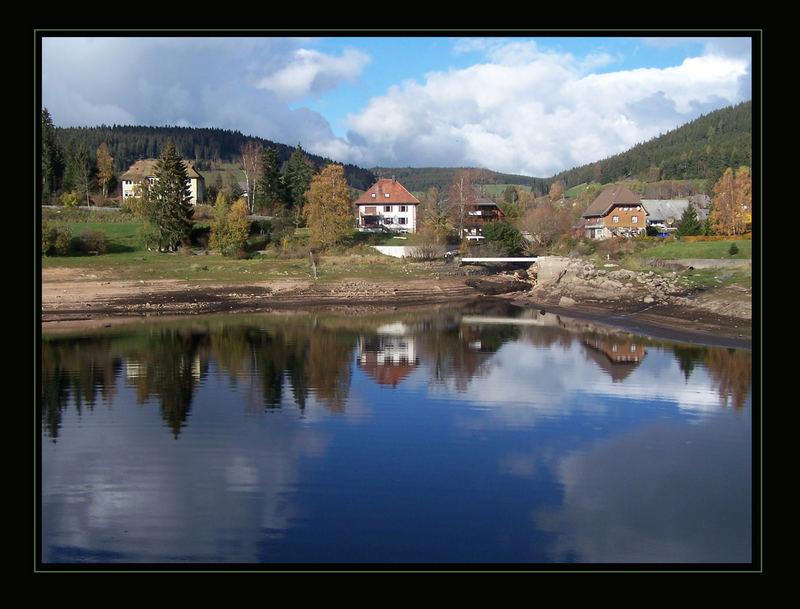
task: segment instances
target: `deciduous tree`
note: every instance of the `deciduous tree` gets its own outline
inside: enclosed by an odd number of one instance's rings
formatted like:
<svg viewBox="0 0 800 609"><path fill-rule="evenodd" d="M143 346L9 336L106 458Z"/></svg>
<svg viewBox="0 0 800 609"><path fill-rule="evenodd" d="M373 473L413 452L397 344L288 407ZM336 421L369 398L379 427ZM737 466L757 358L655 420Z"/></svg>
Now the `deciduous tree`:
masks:
<svg viewBox="0 0 800 609"><path fill-rule="evenodd" d="M468 170L460 170L454 177L447 191L448 197L447 207L451 221L458 232L459 237L463 238L465 223L470 206L475 203L475 189L473 182L472 173Z"/></svg>
<svg viewBox="0 0 800 609"><path fill-rule="evenodd" d="M97 180L101 188L103 197L107 197L107 187L113 176L113 158L109 152L108 147L104 141L98 148L96 152L97 160L96 159L97 171Z"/></svg>
<svg viewBox="0 0 800 609"><path fill-rule="evenodd" d="M261 167L261 159L262 145L252 140L249 140L241 146L241 155L239 161L239 165L245 176L247 192L247 204L249 213L253 213L255 205L256 192L258 188L258 179Z"/></svg>
<svg viewBox="0 0 800 609"><path fill-rule="evenodd" d="M740 234L744 232L748 221L752 216L752 187L749 169L743 166L735 172L730 168L726 169L722 176L713 187L712 210L709 218L711 226L715 233L731 236Z"/></svg>
<svg viewBox="0 0 800 609"><path fill-rule="evenodd" d="M240 198L228 209L225 201L219 198L215 210L215 222L212 228L209 244L211 248L217 250L225 256L234 256L245 249L249 232L250 222L248 218L248 206L245 199Z"/></svg>
<svg viewBox="0 0 800 609"><path fill-rule="evenodd" d="M304 213L313 244L324 248L333 245L349 234L353 227L354 217L352 199L344 174L343 165L329 164L320 173L313 177L309 188L305 195L306 202Z"/></svg>

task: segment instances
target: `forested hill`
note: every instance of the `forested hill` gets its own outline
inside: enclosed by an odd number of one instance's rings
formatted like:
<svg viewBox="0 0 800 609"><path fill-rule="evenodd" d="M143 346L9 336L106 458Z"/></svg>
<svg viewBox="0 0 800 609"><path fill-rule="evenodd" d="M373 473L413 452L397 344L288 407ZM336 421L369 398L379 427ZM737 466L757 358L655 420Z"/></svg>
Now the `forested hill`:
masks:
<svg viewBox="0 0 800 609"><path fill-rule="evenodd" d="M158 158L167 142L171 140L183 158L193 163L200 172L211 168L212 163L233 163L241 154L242 145L248 141L256 141L266 148L273 148L278 152L279 163L287 163L296 147L274 142L256 137L246 136L239 132L214 128L119 126L88 127L56 128L56 134L64 149L83 144L91 156L104 141L114 161L114 174L120 175L139 159ZM373 172L350 164L344 164L345 173L348 183L354 188L365 190L373 184L375 179ZM319 170L332 160L304 151L306 155Z"/></svg>
<svg viewBox="0 0 800 609"><path fill-rule="evenodd" d="M745 102L738 105L714 111L672 131L635 146L626 152L548 177L532 177L500 173L482 168L480 182L529 186L540 195L546 193L553 182L563 180L568 188L577 184L595 182L603 184L625 179L634 179L646 182L663 180L700 179L716 181L728 167L752 166L752 102ZM118 176L139 158L156 158L170 139L184 158L193 162L199 170L208 170L213 162L234 162L240 156L242 144L252 139L267 147L276 149L281 163L287 162L296 147L245 135L239 132L212 128L113 126L75 128L56 128L57 135L65 149L83 143L91 156L104 141L114 159L114 172ZM360 190L368 189L377 178L395 176L411 191L423 192L434 186L445 189L460 169L451 167L399 168L377 167L367 169L344 163L345 175L350 186ZM320 169L331 160L306 152L307 157Z"/></svg>
<svg viewBox="0 0 800 609"><path fill-rule="evenodd" d="M637 145L623 153L557 174L552 180L564 180L568 188L575 185L594 181L603 184L626 179L634 179L645 182L665 180L703 179L714 183L728 167L735 168L742 166L752 167L752 102L748 101L712 112L676 129Z"/></svg>

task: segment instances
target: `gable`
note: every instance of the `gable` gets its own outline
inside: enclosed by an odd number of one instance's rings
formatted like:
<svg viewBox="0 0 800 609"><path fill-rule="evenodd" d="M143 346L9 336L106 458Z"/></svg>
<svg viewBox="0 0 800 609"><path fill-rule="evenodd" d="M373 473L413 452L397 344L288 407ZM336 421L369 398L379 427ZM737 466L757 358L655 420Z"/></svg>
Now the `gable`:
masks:
<svg viewBox="0 0 800 609"><path fill-rule="evenodd" d="M612 208L618 205L641 205L641 198L635 194L627 187L621 184L615 184L605 189L589 206L581 217L600 216L606 216Z"/></svg>
<svg viewBox="0 0 800 609"><path fill-rule="evenodd" d="M356 205L386 205L395 204L416 205L421 202L402 186L399 182L392 178L380 179L361 196L356 201Z"/></svg>

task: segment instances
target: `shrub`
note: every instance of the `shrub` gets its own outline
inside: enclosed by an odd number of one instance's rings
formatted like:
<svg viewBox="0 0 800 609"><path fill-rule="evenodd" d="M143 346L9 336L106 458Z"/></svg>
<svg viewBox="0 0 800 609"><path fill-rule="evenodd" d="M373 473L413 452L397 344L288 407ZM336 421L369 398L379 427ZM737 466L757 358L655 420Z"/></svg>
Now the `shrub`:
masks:
<svg viewBox="0 0 800 609"><path fill-rule="evenodd" d="M42 232L41 255L53 255L60 256L68 254L71 250L72 244L72 237L70 229L66 226L56 225L45 223L42 228Z"/></svg>
<svg viewBox="0 0 800 609"><path fill-rule="evenodd" d="M98 229L88 228L81 232L78 238L78 246L82 252L86 253L91 252L96 252L100 254L106 253L108 248L109 238L106 232Z"/></svg>
<svg viewBox="0 0 800 609"><path fill-rule="evenodd" d="M522 239L521 234L515 227L510 224L502 222L490 222L483 225L482 229L482 233L487 243L494 243L498 250L508 255L515 255L519 253Z"/></svg>

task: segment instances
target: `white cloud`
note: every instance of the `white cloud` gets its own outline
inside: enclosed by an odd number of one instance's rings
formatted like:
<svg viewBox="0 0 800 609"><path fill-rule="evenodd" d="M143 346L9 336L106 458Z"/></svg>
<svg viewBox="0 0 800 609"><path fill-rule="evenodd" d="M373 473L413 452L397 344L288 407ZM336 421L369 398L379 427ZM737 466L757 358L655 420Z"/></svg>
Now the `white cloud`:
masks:
<svg viewBox="0 0 800 609"><path fill-rule="evenodd" d="M382 97L372 99L363 111L350 117L349 126L353 141L365 142L352 152L359 159L375 158L378 164L427 164L443 149L451 156L438 158L439 163L452 166L477 165L493 169L542 177L617 153L686 122L705 111L740 102L738 80L748 75L748 63L740 58L711 55L687 59L681 65L663 69L643 69L596 74L586 72L590 65L609 62L609 56L596 53L580 60L569 54L542 53L534 43L511 42L504 44L469 41L462 44L459 50L484 48L489 61L468 68L428 74L423 83L409 82L394 88ZM659 102L648 109L648 102Z"/></svg>
<svg viewBox="0 0 800 609"><path fill-rule="evenodd" d="M356 50L346 48L341 57L333 57L310 49L298 49L280 69L262 78L257 84L257 88L270 90L283 100L291 101L298 100L311 96L317 97L334 88L344 81L352 82L356 80L369 60L368 55Z"/></svg>
<svg viewBox="0 0 800 609"><path fill-rule="evenodd" d="M42 99L57 126L106 124L181 125L229 129L291 145L301 142L305 150L358 165L475 166L541 177L616 154L716 108L750 99L749 39L709 38L703 53L670 67L607 71L619 58L613 44L571 52L550 50L533 40L508 38L469 39L453 42L453 58L461 67L422 72L417 79L398 82L377 97L351 104L344 137L337 137L325 112L346 103L348 93L367 91L373 68L392 75L394 62L413 60L393 53L386 68L363 49L381 42L372 38L358 50L359 39L349 39L347 49L321 51L314 39L240 37L43 38ZM647 46L674 44L674 40L645 39ZM480 62L466 66L467 53L480 53ZM336 39L328 39L324 48L335 49Z"/></svg>

